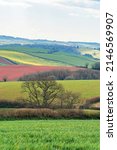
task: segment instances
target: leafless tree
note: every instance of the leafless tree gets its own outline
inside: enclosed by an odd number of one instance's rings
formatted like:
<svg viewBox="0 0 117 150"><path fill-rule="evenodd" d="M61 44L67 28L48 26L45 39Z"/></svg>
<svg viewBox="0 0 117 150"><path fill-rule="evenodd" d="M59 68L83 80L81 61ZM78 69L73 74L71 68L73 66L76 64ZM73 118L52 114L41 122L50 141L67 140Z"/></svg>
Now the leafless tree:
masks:
<svg viewBox="0 0 117 150"><path fill-rule="evenodd" d="M24 82L22 86L23 92L27 93L27 98L26 100L33 104L36 104L39 108L39 106L44 107L48 107L60 94L63 90L64 89L62 85L58 83L54 80L47 80L43 81L30 81Z"/></svg>
<svg viewBox="0 0 117 150"><path fill-rule="evenodd" d="M71 91L65 91L64 94L64 100L68 108L73 108L75 104L78 104L80 100L80 93L76 93Z"/></svg>

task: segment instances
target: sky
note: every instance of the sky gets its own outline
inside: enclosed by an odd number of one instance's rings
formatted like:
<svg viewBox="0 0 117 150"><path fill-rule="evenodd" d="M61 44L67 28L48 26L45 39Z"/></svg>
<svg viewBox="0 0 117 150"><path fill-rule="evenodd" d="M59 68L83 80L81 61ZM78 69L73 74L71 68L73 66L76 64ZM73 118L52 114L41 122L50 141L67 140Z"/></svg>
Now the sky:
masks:
<svg viewBox="0 0 117 150"><path fill-rule="evenodd" d="M11 36L27 38L34 39L46 39L50 40L69 41L80 41L95 42L99 42L100 34L100 0L0 0L0 35L7 35Z"/></svg>

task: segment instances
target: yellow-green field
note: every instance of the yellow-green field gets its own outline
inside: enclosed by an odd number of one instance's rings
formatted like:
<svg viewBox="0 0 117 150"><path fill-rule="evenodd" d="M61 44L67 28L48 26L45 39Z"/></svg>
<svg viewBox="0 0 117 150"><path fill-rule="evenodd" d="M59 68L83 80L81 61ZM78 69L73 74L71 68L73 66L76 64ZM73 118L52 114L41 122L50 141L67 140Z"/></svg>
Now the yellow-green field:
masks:
<svg viewBox="0 0 117 150"><path fill-rule="evenodd" d="M98 80L72 80L68 81L68 80L66 81L57 81L62 84L64 85L62 86L64 86L66 90L70 90L72 91L81 93L81 97L82 99L86 99L99 96L100 94L100 81ZM0 82L0 100L15 100L17 99L25 96L23 92L22 94L22 90L21 88L22 82Z"/></svg>
<svg viewBox="0 0 117 150"><path fill-rule="evenodd" d="M42 59L38 57L34 57L30 55L24 53L11 51L1 50L0 51L0 56L4 57L5 58L13 61L14 62L21 64L36 65L47 65L45 66L50 65L64 65L61 63L57 64L56 62L44 59Z"/></svg>

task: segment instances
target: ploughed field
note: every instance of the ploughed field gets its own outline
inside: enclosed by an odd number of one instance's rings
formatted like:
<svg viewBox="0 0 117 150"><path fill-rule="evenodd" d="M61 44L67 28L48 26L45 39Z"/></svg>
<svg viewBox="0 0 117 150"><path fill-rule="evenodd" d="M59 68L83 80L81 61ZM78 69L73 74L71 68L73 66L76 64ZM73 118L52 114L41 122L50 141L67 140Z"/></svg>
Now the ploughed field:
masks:
<svg viewBox="0 0 117 150"><path fill-rule="evenodd" d="M68 66L70 67L66 66L40 66L24 65L9 65L7 66L0 66L0 80L3 80L4 77L7 77L8 80L15 80L25 75L27 75L33 73L46 71L57 70L68 70L73 71L81 69L85 69L80 67L76 67Z"/></svg>
<svg viewBox="0 0 117 150"><path fill-rule="evenodd" d="M94 97L100 96L100 81L98 80L66 80L62 81L56 81L62 84L66 90L71 90L69 91L77 92L81 93L81 96L82 100ZM15 100L25 97L25 95L22 91L21 86L23 82L0 82L0 100Z"/></svg>
<svg viewBox="0 0 117 150"><path fill-rule="evenodd" d="M99 131L99 120L23 120L21 121L1 121L0 124L0 149L9 150L59 150L99 150L99 136L100 138Z"/></svg>

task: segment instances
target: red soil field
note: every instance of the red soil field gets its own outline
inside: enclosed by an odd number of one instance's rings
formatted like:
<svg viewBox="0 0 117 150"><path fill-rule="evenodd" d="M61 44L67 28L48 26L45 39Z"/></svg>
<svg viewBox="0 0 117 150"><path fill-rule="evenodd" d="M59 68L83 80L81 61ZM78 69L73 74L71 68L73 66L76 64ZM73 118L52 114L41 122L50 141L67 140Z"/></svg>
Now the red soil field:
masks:
<svg viewBox="0 0 117 150"><path fill-rule="evenodd" d="M17 78L24 76L22 75L27 75L33 73L46 71L55 70L60 70L62 69L74 71L80 69L84 69L80 67L73 67L69 66L71 67L57 66L36 66L20 65L10 65L8 66L0 66L0 80L3 80L3 77L7 77L8 80L14 80L19 79Z"/></svg>

